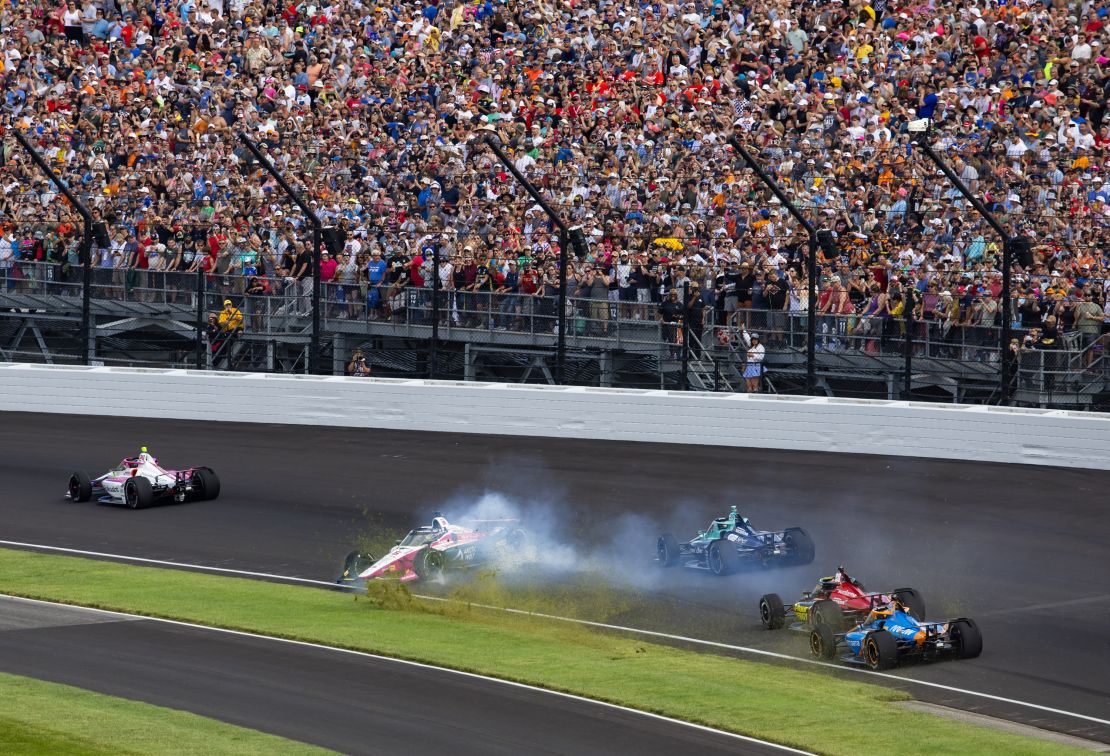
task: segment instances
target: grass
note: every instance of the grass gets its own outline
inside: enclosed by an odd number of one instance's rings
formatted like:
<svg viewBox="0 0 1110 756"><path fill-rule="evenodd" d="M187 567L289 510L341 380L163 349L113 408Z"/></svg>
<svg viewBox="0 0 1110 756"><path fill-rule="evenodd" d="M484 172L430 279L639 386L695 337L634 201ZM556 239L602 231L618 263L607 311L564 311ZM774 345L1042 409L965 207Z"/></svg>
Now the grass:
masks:
<svg viewBox="0 0 1110 756"><path fill-rule="evenodd" d="M663 646L596 632L580 626L476 609L461 603L431 603L413 600L403 588L378 583L370 594L361 595L202 574L0 549L0 593L127 611L346 647L524 682L629 706L822 753L841 754L890 753L895 735L900 754L977 753L1040 754L1061 752L1058 745L905 710L891 703L909 697L889 688L847 681L821 671L805 671Z"/></svg>
<svg viewBox="0 0 1110 756"><path fill-rule="evenodd" d="M92 692L69 686L0 673L0 754L66 754L76 756L131 754L324 754L332 752L193 714Z"/></svg>

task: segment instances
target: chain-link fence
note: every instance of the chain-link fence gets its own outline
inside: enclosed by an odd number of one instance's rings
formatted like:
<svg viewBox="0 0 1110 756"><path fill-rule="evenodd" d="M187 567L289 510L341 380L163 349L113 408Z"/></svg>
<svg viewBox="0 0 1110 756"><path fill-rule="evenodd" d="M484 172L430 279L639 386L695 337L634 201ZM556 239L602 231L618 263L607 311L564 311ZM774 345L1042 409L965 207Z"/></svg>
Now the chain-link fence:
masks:
<svg viewBox="0 0 1110 756"><path fill-rule="evenodd" d="M490 279L457 286L455 275L440 276L443 288L433 292L431 274L419 286L403 275L334 272L320 287L322 372L348 373L354 350L364 350L375 375L556 383L559 329L565 333L564 383L713 391L807 393L810 380L818 394L954 402L998 402L1002 388L1001 311L976 289L958 307L922 288L911 316L890 305L875 309L876 293L835 309L820 299L810 346L806 292L790 274L782 306L773 309L765 297L756 307L713 280L707 268L667 268L668 283L638 279L595 284L589 269L572 269L562 312L552 280ZM89 291L93 325L88 345L80 334L83 270L78 258L79 233L57 233L57 224L29 225L9 237L20 240L0 262L0 360L81 362L84 348L94 363L204 367L223 370L297 372L310 371L313 288L310 272L270 268L247 252L238 263L209 269L205 254L167 262L155 249L141 265L117 255L93 255ZM1102 323L1079 320L1079 304L1061 295L1026 328L1026 299L1016 298L1008 389L1017 403L1040 406L1102 407L1107 405L1108 385Z"/></svg>
<svg viewBox="0 0 1110 756"><path fill-rule="evenodd" d="M806 310L724 306L689 286L659 295L653 290L628 294L613 288L606 297L580 296L574 287L563 312L549 290L442 289L383 281L327 282L321 286L321 362L324 372L349 373L354 352L361 349L374 375L555 383L560 324L565 330L564 383L716 391L805 393L811 374L817 392L825 395L960 402L997 402L1002 393L1001 326L927 313L917 321L890 314L867 314L866 306L843 313L818 312L812 320ZM88 346L93 363L287 372L309 371L313 286L308 276L242 275L105 265L92 267L89 294L94 325ZM83 359L79 325L84 273L62 243L57 252L10 259L0 274L0 359L75 363ZM1032 406L1104 407L1109 386L1102 333L1074 323L1047 344L1041 329L1016 329L1009 389L1015 402ZM811 359L808 333L815 333Z"/></svg>

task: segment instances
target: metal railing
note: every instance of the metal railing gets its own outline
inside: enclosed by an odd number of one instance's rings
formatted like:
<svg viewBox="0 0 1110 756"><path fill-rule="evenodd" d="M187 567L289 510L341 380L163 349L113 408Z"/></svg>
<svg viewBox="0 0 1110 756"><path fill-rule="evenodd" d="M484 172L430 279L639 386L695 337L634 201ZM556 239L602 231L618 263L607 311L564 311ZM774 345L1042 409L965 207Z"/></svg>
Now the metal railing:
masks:
<svg viewBox="0 0 1110 756"><path fill-rule="evenodd" d="M563 314L558 312L556 296L485 291L439 290L436 304L431 288L362 282L322 284L320 315L332 372L341 372L350 348L389 338L395 342L378 346L384 353L421 352L436 332L437 344L499 350L539 368L526 374L553 379L545 360L555 349L561 316L565 321L567 352L582 359L607 359L616 353L636 364L621 378L619 369L587 371L569 380L630 382L632 369L655 374L658 386L713 391L768 391L803 393L812 370L807 361L809 313L751 308L725 314L711 306L697 310L672 307L664 320L658 302L569 296ZM89 287L96 321L93 340L102 346L95 360L111 364L196 366L235 370L304 370L310 350L311 280L94 266ZM813 369L818 393L960 401L995 401L999 393L1000 327L934 320L909 322L897 317L868 317L852 314L816 316ZM79 311L82 292L81 272L66 263L16 260L0 274L0 324L0 359L72 360L78 345L59 337ZM1084 348L1077 333L1069 331L1053 354L1021 353L1011 390L1020 404L1090 406L1105 400L1108 386L1102 338ZM760 333L766 354L758 382L749 382L744 334ZM242 335L226 335L218 316L227 300L242 315ZM424 357L393 361L433 374L437 360ZM444 364L459 365L459 357L447 351ZM59 324L50 338L44 321Z"/></svg>

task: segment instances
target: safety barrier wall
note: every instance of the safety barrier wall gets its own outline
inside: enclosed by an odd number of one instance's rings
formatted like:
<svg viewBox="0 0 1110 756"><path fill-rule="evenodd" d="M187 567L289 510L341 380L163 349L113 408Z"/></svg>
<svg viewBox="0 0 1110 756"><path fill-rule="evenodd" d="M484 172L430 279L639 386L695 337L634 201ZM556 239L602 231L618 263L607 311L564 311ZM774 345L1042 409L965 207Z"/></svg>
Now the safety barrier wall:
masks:
<svg viewBox="0 0 1110 756"><path fill-rule="evenodd" d="M1110 414L1068 411L870 400L468 382L358 378L155 369L36 365L0 362L0 410L91 415L313 425L730 446L889 455L1110 469Z"/></svg>

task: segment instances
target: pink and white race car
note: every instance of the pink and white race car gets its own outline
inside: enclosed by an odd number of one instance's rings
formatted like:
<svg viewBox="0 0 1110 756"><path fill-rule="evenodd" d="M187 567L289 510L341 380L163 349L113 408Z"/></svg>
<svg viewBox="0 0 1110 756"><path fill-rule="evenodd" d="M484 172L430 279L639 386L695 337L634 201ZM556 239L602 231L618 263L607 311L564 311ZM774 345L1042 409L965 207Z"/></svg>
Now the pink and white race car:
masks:
<svg viewBox="0 0 1110 756"><path fill-rule="evenodd" d="M357 573L352 567L361 567L367 559L366 555L354 552L348 556L343 575L338 582L351 582L351 575L357 574L359 579L392 578L404 583L418 580L438 577L446 570L464 568L488 562L507 552L520 551L525 545L526 537L523 531L515 526L516 520L488 520L474 521L474 528L451 524L437 512L431 524L412 530L383 557Z"/></svg>
<svg viewBox="0 0 1110 756"><path fill-rule="evenodd" d="M80 502L88 501L96 494L100 503L113 504L123 504L134 509L143 508L160 499L179 502L216 499L220 492L220 480L210 468L198 467L182 470L169 470L160 466L155 458L143 446L140 453L136 458L126 458L114 469L93 480L83 471L77 471L70 476L67 494L69 500Z"/></svg>

